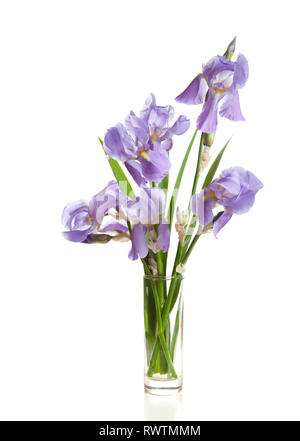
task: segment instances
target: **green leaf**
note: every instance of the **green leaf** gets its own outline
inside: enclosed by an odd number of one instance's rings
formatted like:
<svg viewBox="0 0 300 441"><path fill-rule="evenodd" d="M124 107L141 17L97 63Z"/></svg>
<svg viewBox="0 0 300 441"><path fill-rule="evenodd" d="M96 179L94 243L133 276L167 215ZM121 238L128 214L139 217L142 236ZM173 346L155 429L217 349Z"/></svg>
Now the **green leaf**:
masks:
<svg viewBox="0 0 300 441"><path fill-rule="evenodd" d="M217 156L215 160L212 164L207 174L203 184L202 189L206 188L212 181L216 172L222 157L225 150L231 139L232 138L230 138L222 149Z"/></svg>
<svg viewBox="0 0 300 441"><path fill-rule="evenodd" d="M198 131L197 129L194 133L187 150L186 151L182 164L178 173L174 188L170 202L167 219L169 220L170 226L171 228L174 215L175 205L176 207L176 202L178 194L179 186L180 186L183 175L188 158L195 139Z"/></svg>
<svg viewBox="0 0 300 441"><path fill-rule="evenodd" d="M169 173L168 173L163 180L159 183L159 187L166 190L168 189L169 179Z"/></svg>
<svg viewBox="0 0 300 441"><path fill-rule="evenodd" d="M135 195L130 183L124 172L119 164L115 159L109 157L108 161L114 175L122 192L131 198L135 198ZM100 142L105 154L107 154L106 153L103 146L103 142L100 137L98 137L99 141Z"/></svg>

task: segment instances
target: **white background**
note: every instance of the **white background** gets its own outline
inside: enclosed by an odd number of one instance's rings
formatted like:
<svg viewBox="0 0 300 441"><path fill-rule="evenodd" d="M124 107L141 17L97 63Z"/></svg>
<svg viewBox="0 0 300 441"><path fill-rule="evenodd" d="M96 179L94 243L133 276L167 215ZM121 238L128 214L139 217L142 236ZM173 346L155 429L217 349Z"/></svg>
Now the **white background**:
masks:
<svg viewBox="0 0 300 441"><path fill-rule="evenodd" d="M0 1L0 84L1 190L0 405L0 419L124 419L167 418L203 420L210 419L300 419L300 351L299 246L299 33L297 1L141 1L28 1ZM88 199L105 186L111 175L97 140L110 126L123 119L130 110L139 111L149 93L154 92L160 105L174 104L177 115L183 113L190 117L193 126L201 108L176 104L173 99L201 69L202 63L224 50L235 34L237 38L237 52L245 53L250 65L250 79L240 94L242 109L247 121L237 124L221 118L213 150L215 155L230 136L234 134L220 168L241 164L252 171L266 184L249 215L233 218L216 240L211 236L201 239L187 269L185 287L184 393L177 398L143 398L143 379L142 266L127 260L129 244L109 244L105 246L88 246L66 242L61 235L60 215L65 203L75 199ZM193 129L176 141L172 152L173 178L192 133ZM182 193L186 200L190 188L197 148L195 148Z"/></svg>

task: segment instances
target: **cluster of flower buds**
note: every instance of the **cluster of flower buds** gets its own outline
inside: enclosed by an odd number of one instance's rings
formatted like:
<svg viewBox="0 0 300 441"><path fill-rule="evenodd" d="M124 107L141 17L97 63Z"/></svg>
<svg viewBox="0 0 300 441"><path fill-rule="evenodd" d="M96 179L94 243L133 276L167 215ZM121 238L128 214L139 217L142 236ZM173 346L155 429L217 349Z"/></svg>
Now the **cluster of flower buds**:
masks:
<svg viewBox="0 0 300 441"><path fill-rule="evenodd" d="M158 274L157 264L155 260L151 257L148 260L148 265L151 271L153 276L156 277Z"/></svg>
<svg viewBox="0 0 300 441"><path fill-rule="evenodd" d="M186 232L185 227L188 221L189 216L188 212L184 210L182 212L177 206L176 215L177 221L175 225L175 228L178 234L178 238L180 243L183 244L185 238Z"/></svg>

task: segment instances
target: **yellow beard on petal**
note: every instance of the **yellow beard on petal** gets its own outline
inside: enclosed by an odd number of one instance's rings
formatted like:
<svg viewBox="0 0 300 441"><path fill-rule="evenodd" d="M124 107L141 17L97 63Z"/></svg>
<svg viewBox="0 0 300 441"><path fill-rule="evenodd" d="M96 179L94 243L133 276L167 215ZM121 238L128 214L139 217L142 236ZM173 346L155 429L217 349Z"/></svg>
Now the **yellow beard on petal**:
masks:
<svg viewBox="0 0 300 441"><path fill-rule="evenodd" d="M150 162L151 160L150 156L149 155L146 151L142 151L139 156L144 158L146 161Z"/></svg>

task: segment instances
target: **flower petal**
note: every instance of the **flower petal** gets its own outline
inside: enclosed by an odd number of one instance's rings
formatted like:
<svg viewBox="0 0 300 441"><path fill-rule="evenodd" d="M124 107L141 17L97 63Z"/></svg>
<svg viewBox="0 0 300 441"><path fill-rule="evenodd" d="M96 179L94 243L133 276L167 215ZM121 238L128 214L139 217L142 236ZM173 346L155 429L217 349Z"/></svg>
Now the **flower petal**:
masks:
<svg viewBox="0 0 300 441"><path fill-rule="evenodd" d="M68 240L74 242L83 242L87 237L91 231L90 232L90 228L86 230L80 230L66 231L62 233L63 237Z"/></svg>
<svg viewBox="0 0 300 441"><path fill-rule="evenodd" d="M109 223L102 228L101 227L101 232L118 231L128 231L128 227L125 222L124 220L124 223L114 221Z"/></svg>
<svg viewBox="0 0 300 441"><path fill-rule="evenodd" d="M161 223L159 226L158 230L158 234L157 241L159 247L161 251L166 252L169 250L170 242L170 232L169 225L166 223Z"/></svg>
<svg viewBox="0 0 300 441"><path fill-rule="evenodd" d="M216 93L210 88L208 95L206 103L204 108L202 112L197 119L197 129L202 131L206 133L214 133L216 129L217 125L217 113L218 105L219 101L223 98L224 94Z"/></svg>
<svg viewBox="0 0 300 441"><path fill-rule="evenodd" d="M147 124L140 118L136 116L134 112L130 112L130 114L126 117L125 122L125 126L132 136L139 140L145 146L148 142L149 137Z"/></svg>
<svg viewBox="0 0 300 441"><path fill-rule="evenodd" d="M215 202L213 198L209 197L209 191L203 190L201 192L192 196L191 203L191 210L198 218L199 224L205 226L209 224L209 223L213 221L213 207Z"/></svg>
<svg viewBox="0 0 300 441"><path fill-rule="evenodd" d="M237 90L236 89L233 93L229 93L226 95L221 107L219 114L222 116L234 121L242 121L246 119L243 116L241 111L239 98L239 94Z"/></svg>
<svg viewBox="0 0 300 441"><path fill-rule="evenodd" d="M87 213L88 215L88 206L86 201L82 200L78 200L67 204L62 213L61 220L61 221L65 228L70 229L71 229L71 224L74 217L79 214L83 212Z"/></svg>
<svg viewBox="0 0 300 441"><path fill-rule="evenodd" d="M236 88L242 88L245 84L248 78L249 74L249 69L248 62L244 55L240 54L239 55L235 63L235 70L233 82L233 86Z"/></svg>
<svg viewBox="0 0 300 441"><path fill-rule="evenodd" d="M214 223L213 226L213 231L216 238L217 236L217 235L222 228L226 225L231 218L232 217L232 213L228 212L225 211Z"/></svg>
<svg viewBox="0 0 300 441"><path fill-rule="evenodd" d="M118 123L117 125L109 129L106 133L104 139L104 147L107 154L111 157L117 160L124 161L131 159L135 159L137 155L137 149L132 138L128 133L125 128L122 124Z"/></svg>
<svg viewBox="0 0 300 441"><path fill-rule="evenodd" d="M187 119L186 116L182 115L180 115L173 125L173 126L168 129L165 135L166 138L172 138L173 135L180 135L184 133L189 129L190 125L190 120Z"/></svg>
<svg viewBox="0 0 300 441"><path fill-rule="evenodd" d="M149 181L153 181L159 184L163 178L167 175L171 166L167 151L161 148L160 143L155 143L153 150L148 150L147 152L150 158L150 162L141 157L142 172L144 177Z"/></svg>
<svg viewBox="0 0 300 441"><path fill-rule="evenodd" d="M202 103L205 97L207 90L207 84L205 79L202 74L198 74L183 92L175 98L176 101L181 103L188 104L194 104L194 105Z"/></svg>
<svg viewBox="0 0 300 441"><path fill-rule="evenodd" d="M145 239L146 228L140 224L136 224L133 228L131 233L132 247L129 253L128 257L132 260L137 260L139 257L142 258L146 257L148 253L148 248L146 238Z"/></svg>
<svg viewBox="0 0 300 441"><path fill-rule="evenodd" d="M144 186L147 184L147 180L143 177L142 172L142 167L140 162L136 160L125 161L125 165L127 169L139 187Z"/></svg>

